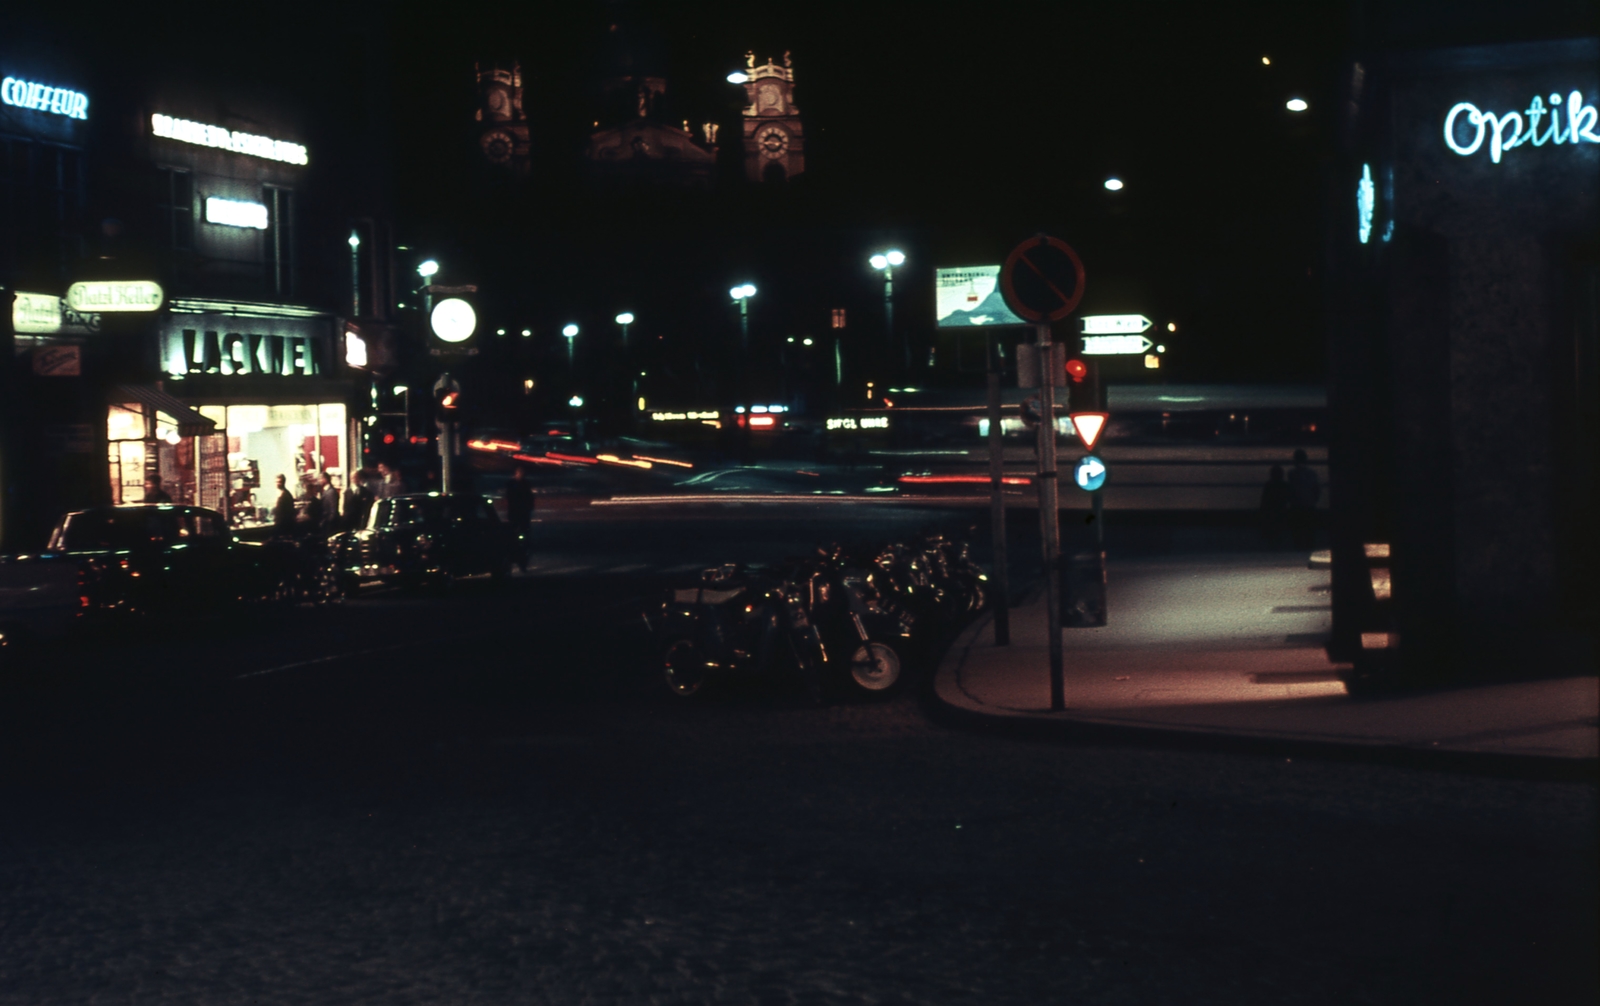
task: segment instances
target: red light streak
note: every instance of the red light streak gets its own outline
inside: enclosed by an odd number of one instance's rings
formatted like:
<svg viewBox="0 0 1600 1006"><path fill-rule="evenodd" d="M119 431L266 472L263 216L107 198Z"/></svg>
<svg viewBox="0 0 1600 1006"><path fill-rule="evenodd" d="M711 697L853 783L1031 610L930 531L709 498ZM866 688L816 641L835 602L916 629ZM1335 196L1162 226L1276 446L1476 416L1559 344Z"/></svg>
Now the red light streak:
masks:
<svg viewBox="0 0 1600 1006"><path fill-rule="evenodd" d="M511 456L514 460L547 465L555 465L559 466L562 463L545 457L534 456L523 453L516 453Z"/></svg>
<svg viewBox="0 0 1600 1006"><path fill-rule="evenodd" d="M600 463L597 459L588 457L560 454L553 452L547 452L546 457L562 462L578 463L594 465Z"/></svg>
<svg viewBox="0 0 1600 1006"><path fill-rule="evenodd" d="M897 482L909 484L988 484L990 480L989 476L942 475L938 476L902 476L898 478ZM1013 485L1028 485L1032 484L1032 479L1024 477L1004 476L1001 480L1002 484Z"/></svg>

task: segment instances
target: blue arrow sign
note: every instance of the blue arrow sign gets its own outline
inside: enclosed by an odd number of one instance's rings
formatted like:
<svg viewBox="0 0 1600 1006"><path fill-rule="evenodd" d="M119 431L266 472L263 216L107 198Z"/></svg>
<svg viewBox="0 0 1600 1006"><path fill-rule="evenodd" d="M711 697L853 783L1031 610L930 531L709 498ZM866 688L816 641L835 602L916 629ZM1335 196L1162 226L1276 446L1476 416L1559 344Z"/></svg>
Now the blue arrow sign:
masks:
<svg viewBox="0 0 1600 1006"><path fill-rule="evenodd" d="M1089 491L1096 491L1104 484L1108 470L1104 463L1097 456L1089 455L1081 458L1077 463L1074 469L1073 476L1075 483L1082 489Z"/></svg>

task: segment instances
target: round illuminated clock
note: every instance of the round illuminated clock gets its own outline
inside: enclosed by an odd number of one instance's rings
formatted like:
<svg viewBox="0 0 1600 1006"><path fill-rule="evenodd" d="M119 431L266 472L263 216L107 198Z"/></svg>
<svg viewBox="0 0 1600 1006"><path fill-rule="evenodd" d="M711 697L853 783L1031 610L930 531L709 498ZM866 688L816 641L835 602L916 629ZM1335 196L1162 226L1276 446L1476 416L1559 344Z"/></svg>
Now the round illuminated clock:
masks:
<svg viewBox="0 0 1600 1006"><path fill-rule="evenodd" d="M472 336L476 327L476 319L475 312L470 304L460 298L450 298L439 301L434 307L430 317L431 327L436 337L444 342L453 344L463 342Z"/></svg>
<svg viewBox="0 0 1600 1006"><path fill-rule="evenodd" d="M502 165L508 163L512 156L514 141L510 134L502 130L491 130L483 135L480 141L485 156L491 163Z"/></svg>
<svg viewBox="0 0 1600 1006"><path fill-rule="evenodd" d="M766 158L775 159L784 155L788 147L789 139L785 130L776 126L770 126L758 133L756 138L758 147Z"/></svg>

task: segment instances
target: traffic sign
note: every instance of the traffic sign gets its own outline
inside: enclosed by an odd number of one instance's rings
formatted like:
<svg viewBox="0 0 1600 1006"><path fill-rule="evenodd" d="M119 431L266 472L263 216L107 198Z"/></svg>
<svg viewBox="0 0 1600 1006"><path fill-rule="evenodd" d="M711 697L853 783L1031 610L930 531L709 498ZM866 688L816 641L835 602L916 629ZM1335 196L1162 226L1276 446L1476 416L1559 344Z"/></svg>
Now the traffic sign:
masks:
<svg viewBox="0 0 1600 1006"><path fill-rule="evenodd" d="M1001 269L1000 278L1001 292L1006 303L1017 316L1034 323L1060 321L1074 310L1083 296L1085 284L1085 271L1081 260L1073 249L1061 240L1041 234L1019 244L1010 254Z"/></svg>
<svg viewBox="0 0 1600 1006"><path fill-rule="evenodd" d="M1082 334L1137 334L1148 330L1152 325L1151 320L1142 315L1097 315L1080 318L1082 325Z"/></svg>
<svg viewBox="0 0 1600 1006"><path fill-rule="evenodd" d="M1080 488L1091 492L1100 489L1105 481L1108 469L1100 458L1091 455L1087 455L1080 459L1075 466L1073 476L1075 482Z"/></svg>
<svg viewBox="0 0 1600 1006"><path fill-rule="evenodd" d="M1092 450L1102 432L1109 417L1107 413L1099 412L1078 412L1069 414L1076 434L1087 450Z"/></svg>
<svg viewBox="0 0 1600 1006"><path fill-rule="evenodd" d="M1142 335L1125 335L1086 335L1082 337L1082 353L1086 355L1138 355L1146 353L1154 345L1150 339Z"/></svg>

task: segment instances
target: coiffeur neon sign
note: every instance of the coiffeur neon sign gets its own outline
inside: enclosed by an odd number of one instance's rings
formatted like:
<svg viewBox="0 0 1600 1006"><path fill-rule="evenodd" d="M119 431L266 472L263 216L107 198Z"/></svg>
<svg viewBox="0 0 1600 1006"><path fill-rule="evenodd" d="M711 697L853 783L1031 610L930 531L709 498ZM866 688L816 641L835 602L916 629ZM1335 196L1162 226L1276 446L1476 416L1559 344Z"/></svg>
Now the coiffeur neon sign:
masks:
<svg viewBox="0 0 1600 1006"><path fill-rule="evenodd" d="M1462 156L1469 156L1479 151L1487 137L1491 162L1499 164L1503 153L1531 141L1535 148L1552 142L1558 145L1584 142L1600 143L1600 133L1595 132L1600 115L1595 106L1584 104L1581 92L1573 90L1563 99L1559 93L1550 93L1548 107L1541 97L1536 95L1525 112L1509 111L1499 115L1481 110L1471 102L1459 102L1450 109L1444 121L1444 140L1451 150ZM1462 143L1458 138L1470 128L1470 142ZM1548 127L1541 134L1540 122L1548 117ZM1566 105L1564 116L1560 107Z"/></svg>

